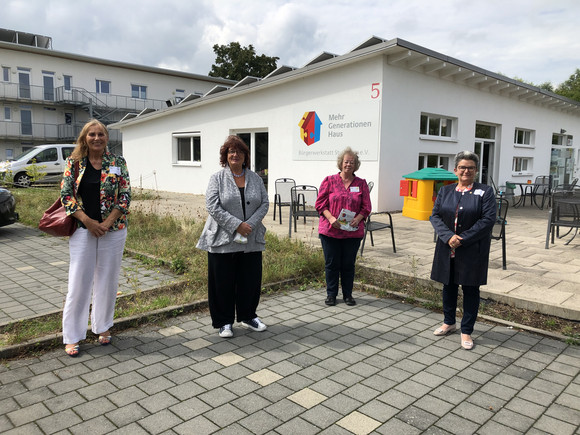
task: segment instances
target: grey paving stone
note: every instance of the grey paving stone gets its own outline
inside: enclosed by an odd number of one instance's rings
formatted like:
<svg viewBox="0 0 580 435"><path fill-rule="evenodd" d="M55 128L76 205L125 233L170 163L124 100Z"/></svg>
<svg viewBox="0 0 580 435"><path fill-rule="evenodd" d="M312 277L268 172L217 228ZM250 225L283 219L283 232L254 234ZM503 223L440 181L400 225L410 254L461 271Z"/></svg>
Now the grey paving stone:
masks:
<svg viewBox="0 0 580 435"><path fill-rule="evenodd" d="M300 415L301 418L321 429L327 428L335 423L342 418L344 418L342 414L323 405L319 404L307 410Z"/></svg>
<svg viewBox="0 0 580 435"><path fill-rule="evenodd" d="M51 413L44 404L38 403L26 407L15 410L6 414L10 422L16 427L24 425L31 422L35 422L36 420L50 415Z"/></svg>
<svg viewBox="0 0 580 435"><path fill-rule="evenodd" d="M396 418L408 424L421 430L425 430L434 424L438 419L438 417L422 409L418 408L414 406L409 406L397 414Z"/></svg>
<svg viewBox="0 0 580 435"><path fill-rule="evenodd" d="M338 394L329 398L323 402L323 405L330 409L339 410L345 415L347 415L351 412L359 408L362 404L362 403L350 397L343 394L342 392Z"/></svg>
<svg viewBox="0 0 580 435"><path fill-rule="evenodd" d="M534 419L528 417L517 413L505 408L499 410L492 419L494 421L517 430L521 432L526 432L534 423Z"/></svg>
<svg viewBox="0 0 580 435"><path fill-rule="evenodd" d="M131 386L129 387L108 395L107 398L113 402L119 408L137 401L147 396L148 395L136 386Z"/></svg>
<svg viewBox="0 0 580 435"><path fill-rule="evenodd" d="M106 417L118 427L123 427L128 425L141 419L146 417L149 413L144 409L136 403L131 403L129 404L118 408L114 410L107 413Z"/></svg>
<svg viewBox="0 0 580 435"><path fill-rule="evenodd" d="M175 397L180 400L185 400L195 396L202 393L206 391L206 390L197 384L192 381L188 381L179 385L177 385L166 390L169 393Z"/></svg>
<svg viewBox="0 0 580 435"><path fill-rule="evenodd" d="M107 381L102 381L77 390L79 394L89 401L96 399L96 398L111 394L119 390L111 382Z"/></svg>
<svg viewBox="0 0 580 435"><path fill-rule="evenodd" d="M478 431L478 433L484 435L496 435L500 434L511 435L518 435L523 433L519 431L512 428L499 423L495 421L487 421ZM529 431L525 433L530 433Z"/></svg>
<svg viewBox="0 0 580 435"><path fill-rule="evenodd" d="M296 417L284 423L275 430L282 435L293 435L297 434L306 435L315 434L319 432L318 428L310 423L299 417Z"/></svg>
<svg viewBox="0 0 580 435"><path fill-rule="evenodd" d="M469 416L469 420L475 423L482 424L493 417L497 413L488 409L490 408L485 408L466 401L459 404L454 408L452 412L457 415L461 417Z"/></svg>
<svg viewBox="0 0 580 435"><path fill-rule="evenodd" d="M544 433L557 434L570 434L577 433L577 426L575 429L574 425L568 423L545 415L540 418L533 426L532 428L540 431Z"/></svg>
<svg viewBox="0 0 580 435"><path fill-rule="evenodd" d="M42 387L14 396L14 400L9 398L15 405L17 401L17 406L24 407L55 397L55 394L51 390L46 387ZM5 399L0 402L0 413L4 413L8 412L12 410L10 404L6 403L5 406L3 403L9 399Z"/></svg>
<svg viewBox="0 0 580 435"><path fill-rule="evenodd" d="M264 407L265 411L272 415L278 419L285 422L303 413L305 409L292 401L287 399L283 399L275 402L265 408Z"/></svg>
<svg viewBox="0 0 580 435"><path fill-rule="evenodd" d="M36 418L35 423L41 428L44 433L51 434L63 430L67 428L78 424L83 421L70 409L62 411L43 418Z"/></svg>
<svg viewBox="0 0 580 435"><path fill-rule="evenodd" d="M392 418L375 430L379 433L387 435L393 434L408 435L412 435L419 434L423 431L396 418Z"/></svg>
<svg viewBox="0 0 580 435"><path fill-rule="evenodd" d="M383 423L387 421L391 418L395 416L400 410L381 401L376 399L365 403L357 411L375 420Z"/></svg>
<svg viewBox="0 0 580 435"><path fill-rule="evenodd" d="M449 413L443 417L437 422L437 426L448 431L449 433L458 434L472 434L477 432L478 424L470 418L468 419L463 416L456 413Z"/></svg>
<svg viewBox="0 0 580 435"><path fill-rule="evenodd" d="M453 410L456 405L445 400L435 397L431 395L425 395L416 401L413 405L414 406L438 417L441 417Z"/></svg>
<svg viewBox="0 0 580 435"><path fill-rule="evenodd" d="M414 397L417 399L424 396L432 390L432 388L423 384L414 381L409 379L394 387L397 390Z"/></svg>
<svg viewBox="0 0 580 435"><path fill-rule="evenodd" d="M202 393L196 396L208 404L213 408L215 408L232 401L237 397L236 395L222 387L221 387Z"/></svg>
<svg viewBox="0 0 580 435"><path fill-rule="evenodd" d="M557 403L551 405L545 413L546 416L549 416L568 423L580 428L580 412L576 409ZM579 404L575 402L573 407L578 408Z"/></svg>
<svg viewBox="0 0 580 435"><path fill-rule="evenodd" d="M175 386L175 383L163 376L159 376L151 379L140 383L136 386L147 394L151 395L159 392L165 390L169 389Z"/></svg>
<svg viewBox="0 0 580 435"><path fill-rule="evenodd" d="M97 399L90 402L85 403L76 406L72 408L75 413L84 421L87 421L99 416L104 415L113 410L118 408L114 404L105 397L102 397ZM90 431L85 429L85 433Z"/></svg>
<svg viewBox="0 0 580 435"><path fill-rule="evenodd" d="M174 427L182 423L184 421L168 410L161 410L161 411L147 417L140 419L137 423L145 429L152 434L158 434Z"/></svg>
<svg viewBox="0 0 580 435"><path fill-rule="evenodd" d="M113 432L117 429L112 423L103 416L97 417L74 426L69 429L71 433L76 434L83 435L89 433L93 435L109 434Z"/></svg>
<svg viewBox="0 0 580 435"><path fill-rule="evenodd" d="M196 397L191 398L186 400L181 400L176 404L169 407L169 410L185 421L188 421L197 416L209 411L211 407Z"/></svg>
<svg viewBox="0 0 580 435"><path fill-rule="evenodd" d="M147 397L138 401L138 404L152 414L156 413L173 405L174 405L180 401L165 391L163 391Z"/></svg>

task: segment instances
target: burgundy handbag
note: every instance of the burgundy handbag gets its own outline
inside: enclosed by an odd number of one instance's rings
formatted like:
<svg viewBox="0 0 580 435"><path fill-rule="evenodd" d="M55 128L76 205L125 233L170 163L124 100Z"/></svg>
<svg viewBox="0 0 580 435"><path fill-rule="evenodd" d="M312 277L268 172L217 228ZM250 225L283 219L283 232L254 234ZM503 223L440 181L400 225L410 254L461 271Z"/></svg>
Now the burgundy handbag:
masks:
<svg viewBox="0 0 580 435"><path fill-rule="evenodd" d="M67 215L64 207L59 197L44 213L39 223L38 228L42 231L53 236L61 237L70 236L74 233L77 228L77 219L72 216ZM75 183L78 176L78 160L75 164Z"/></svg>

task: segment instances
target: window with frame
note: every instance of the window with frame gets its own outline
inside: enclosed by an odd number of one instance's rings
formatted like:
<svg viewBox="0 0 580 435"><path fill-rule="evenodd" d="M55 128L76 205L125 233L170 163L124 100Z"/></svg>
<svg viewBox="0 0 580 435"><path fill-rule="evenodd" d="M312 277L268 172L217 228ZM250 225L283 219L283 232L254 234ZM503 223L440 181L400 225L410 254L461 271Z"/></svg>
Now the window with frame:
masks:
<svg viewBox="0 0 580 435"><path fill-rule="evenodd" d="M64 85L64 90L67 91L71 91L72 89L72 76L68 75L63 75Z"/></svg>
<svg viewBox="0 0 580 435"><path fill-rule="evenodd" d="M4 120L6 121L10 121L12 118L12 112L10 107L4 107Z"/></svg>
<svg viewBox="0 0 580 435"><path fill-rule="evenodd" d="M183 89L176 89L175 92L175 104L177 104L185 98L185 90Z"/></svg>
<svg viewBox="0 0 580 435"><path fill-rule="evenodd" d="M421 114L420 123L420 134L425 136L442 137L446 137L451 138L453 134L454 119L437 115Z"/></svg>
<svg viewBox="0 0 580 435"><path fill-rule="evenodd" d="M198 134L192 133L186 134L174 134L175 152L174 163L180 164L195 163L201 163L201 136Z"/></svg>
<svg viewBox="0 0 580 435"><path fill-rule="evenodd" d="M132 98L143 99L147 99L147 86L131 84L131 92Z"/></svg>
<svg viewBox="0 0 580 435"><path fill-rule="evenodd" d="M97 93L106 94L110 94L111 82L109 81L102 80L96 79L96 91Z"/></svg>
<svg viewBox="0 0 580 435"><path fill-rule="evenodd" d="M515 157L513 158L512 167L512 172L517 173L530 173L532 169L533 158L523 157Z"/></svg>
<svg viewBox="0 0 580 435"><path fill-rule="evenodd" d="M448 156L444 155L437 155L429 154L427 155L419 155L418 168L419 170L427 167L434 168L442 168L448 170L452 170L453 168L449 166L452 159Z"/></svg>
<svg viewBox="0 0 580 435"><path fill-rule="evenodd" d="M531 130L516 128L514 136L514 146L520 146L533 147L533 131Z"/></svg>
<svg viewBox="0 0 580 435"><path fill-rule="evenodd" d="M5 82L9 82L10 80L10 74L11 70L10 67L4 67L3 65L2 70L2 80Z"/></svg>

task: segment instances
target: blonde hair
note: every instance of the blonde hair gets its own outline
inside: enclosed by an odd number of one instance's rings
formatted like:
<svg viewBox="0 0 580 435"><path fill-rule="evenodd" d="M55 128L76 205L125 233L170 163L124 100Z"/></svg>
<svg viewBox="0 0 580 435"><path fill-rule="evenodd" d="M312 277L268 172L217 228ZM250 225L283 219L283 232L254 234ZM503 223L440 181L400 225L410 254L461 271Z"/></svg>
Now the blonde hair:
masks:
<svg viewBox="0 0 580 435"><path fill-rule="evenodd" d="M75 161L80 160L88 155L88 144L86 140L88 133L91 128L96 126L101 128L105 134L107 143L109 139L109 135L107 127L101 122L95 119L91 119L83 127L76 141L76 146L71 154L71 158ZM108 147L105 149L108 150Z"/></svg>
<svg viewBox="0 0 580 435"><path fill-rule="evenodd" d="M354 159L354 169L353 173L357 171L360 167L361 163L359 158L358 156L358 152L353 151L350 147L346 147L342 152L340 152L337 158L337 166L340 171L342 171L342 166L345 155L349 155L353 157Z"/></svg>

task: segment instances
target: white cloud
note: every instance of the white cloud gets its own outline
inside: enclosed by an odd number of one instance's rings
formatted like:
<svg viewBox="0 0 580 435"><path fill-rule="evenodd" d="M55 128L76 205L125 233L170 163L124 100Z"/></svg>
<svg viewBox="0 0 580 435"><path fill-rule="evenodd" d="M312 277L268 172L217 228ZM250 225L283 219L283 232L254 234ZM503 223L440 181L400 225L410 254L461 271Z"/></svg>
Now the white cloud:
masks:
<svg viewBox="0 0 580 435"><path fill-rule="evenodd" d="M4 0L0 27L53 37L53 49L140 64L173 68L206 75L216 57L211 46L236 41L245 46L252 44L258 54L281 57L279 63L300 67L322 51L343 54L373 35L388 39L398 37L424 47L492 71L539 83L547 81L557 84L565 80L580 67L580 31L577 24L580 8L578 0L488 0L484 2L445 0L434 2L423 0L262 0L82 0Z"/></svg>

